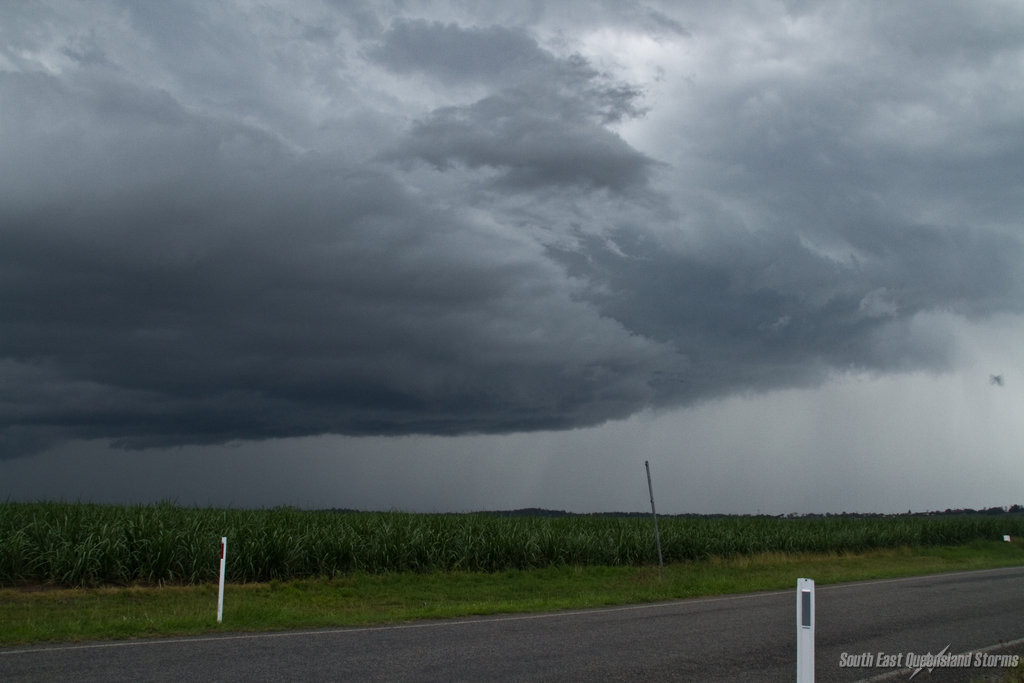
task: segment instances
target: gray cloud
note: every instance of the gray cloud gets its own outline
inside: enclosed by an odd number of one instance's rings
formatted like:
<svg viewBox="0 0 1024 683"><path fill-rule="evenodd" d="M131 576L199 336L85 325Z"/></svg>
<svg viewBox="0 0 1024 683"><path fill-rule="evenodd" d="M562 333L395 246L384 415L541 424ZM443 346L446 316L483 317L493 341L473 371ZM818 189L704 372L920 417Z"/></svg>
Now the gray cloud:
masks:
<svg viewBox="0 0 1024 683"><path fill-rule="evenodd" d="M68 439L101 439L130 449L322 434L503 433L594 425L653 407L679 406L744 391L815 384L837 369L896 371L947 366L955 349L917 324L922 315L940 310L968 318L1022 311L1019 218L1024 130L1008 93L1023 49L1019 37L960 9L935 26L968 25L962 52L946 51L924 27L901 46L887 36L889 21L916 26L912 17L856 15L844 31L823 14L795 15L835 42L742 15L608 5L586 19L596 38L535 7L508 25L451 13L414 17L382 10L309 4L243 10L202 4L145 8L115 4L84 19L67 10L0 9L5 48L0 49L0 329L0 456L22 455ZM625 15L625 29L650 55L602 52L586 41L607 40ZM739 45L717 21L747 23L760 39Z"/></svg>
<svg viewBox="0 0 1024 683"><path fill-rule="evenodd" d="M400 73L428 73L442 80L453 81L473 80L487 83L522 80L539 71L551 72L557 69L558 63L551 54L541 49L535 40L522 30L497 26L474 28L464 28L454 23L446 23L399 19L383 34L381 43L368 50L369 57Z"/></svg>
<svg viewBox="0 0 1024 683"><path fill-rule="evenodd" d="M492 96L466 107L441 109L415 125L407 140L386 159L419 158L442 170L458 162L472 169L489 167L500 171L493 184L513 189L532 189L568 185L581 185L588 188L622 191L645 185L653 161L631 147L614 133L563 108L544 93L518 91Z"/></svg>
<svg viewBox="0 0 1024 683"><path fill-rule="evenodd" d="M638 88L615 80L596 69L577 53L559 57L539 45L537 41L522 30L500 26L464 27L451 23L397 20L384 34L381 43L366 51L371 59L398 73L424 75L446 82L475 82L499 89L524 90L536 100L535 107L548 107L570 117L593 118L605 123L642 114L635 101L642 93ZM544 102L553 97L556 102Z"/></svg>
<svg viewBox="0 0 1024 683"><path fill-rule="evenodd" d="M644 185L652 160L631 147L605 124L642 114L636 103L642 93L637 88L607 79L576 54L560 59L539 47L536 41L521 31L501 27L463 28L453 24L400 21L391 26L380 45L370 52L371 57L397 72L425 74L447 81L476 80L492 85L495 92L471 104L439 108L415 123L407 138L384 157L389 160L420 159L443 171L458 162L472 169L493 168L501 174L493 183L508 189L531 189L575 185L619 191Z"/></svg>
<svg viewBox="0 0 1024 683"><path fill-rule="evenodd" d="M910 324L919 313L947 309L971 316L1020 306L1012 293L1020 291L1020 243L1002 236L961 230L896 226L892 240L875 240L875 255L839 263L787 234L746 235L730 240L719 234L720 251L702 255L682 251L633 231L615 235L615 250L595 238L583 239L579 250L554 250L553 257L565 263L572 275L593 284L589 298L605 314L645 337L672 345L691 361L688 370L664 387L663 400L684 401L746 389L766 389L818 382L833 368L894 371L918 368L941 369L952 360L953 344L911 331Z"/></svg>
<svg viewBox="0 0 1024 683"><path fill-rule="evenodd" d="M3 414L9 452L45 442L42 436L109 438L130 447L330 433L488 432L570 427L628 414L651 400L645 377L671 355L657 344L636 337L570 296L571 282L529 244L415 197L385 172L309 155L296 155L257 130L192 114L162 94L131 88L92 89L82 98L47 76L10 77L6 90L21 95L25 154L21 188L9 186L2 262L7 307L1 344L12 400ZM32 138L32 109L56 111L58 102L69 127L64 136ZM88 147L107 135L117 142L97 167Z"/></svg>

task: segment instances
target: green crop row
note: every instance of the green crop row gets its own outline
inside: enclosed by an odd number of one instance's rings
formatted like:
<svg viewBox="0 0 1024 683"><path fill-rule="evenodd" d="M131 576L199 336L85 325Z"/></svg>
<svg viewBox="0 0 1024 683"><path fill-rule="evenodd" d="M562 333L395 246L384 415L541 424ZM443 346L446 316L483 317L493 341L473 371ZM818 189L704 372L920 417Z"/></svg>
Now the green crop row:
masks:
<svg viewBox="0 0 1024 683"><path fill-rule="evenodd" d="M194 584L218 580L220 537L228 537L227 579L233 583L339 575L352 572L380 573L398 571L496 571L570 565L638 566L658 562L651 518L614 516L514 517L489 514L441 515L307 511L285 508L254 510L185 508L167 504L128 507L57 503L0 503L0 587L33 582L67 586L145 583ZM966 544L974 540L1024 534L1024 518L1016 515L967 515L959 516L826 517L820 518L722 517L661 517L659 523L664 561L671 562L772 552L852 552L888 547Z"/></svg>

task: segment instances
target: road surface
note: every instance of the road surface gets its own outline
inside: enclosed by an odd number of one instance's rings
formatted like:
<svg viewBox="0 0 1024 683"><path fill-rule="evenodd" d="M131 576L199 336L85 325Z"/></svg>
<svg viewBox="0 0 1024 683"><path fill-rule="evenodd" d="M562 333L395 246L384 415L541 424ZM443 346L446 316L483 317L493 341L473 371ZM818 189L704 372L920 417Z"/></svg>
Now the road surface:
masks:
<svg viewBox="0 0 1024 683"><path fill-rule="evenodd" d="M392 626L262 634L248 634L0 649L0 681L316 681L795 681L796 672L796 581L793 590L578 611L424 622ZM879 655L911 657L941 652L989 654L1024 653L1024 567L816 587L816 673L818 681L848 681L889 676L889 680L908 680L911 673ZM916 674L914 681L969 680L1001 672L1003 668L941 668ZM871 654L870 666L840 666L865 653ZM1010 649L982 650L1008 642Z"/></svg>

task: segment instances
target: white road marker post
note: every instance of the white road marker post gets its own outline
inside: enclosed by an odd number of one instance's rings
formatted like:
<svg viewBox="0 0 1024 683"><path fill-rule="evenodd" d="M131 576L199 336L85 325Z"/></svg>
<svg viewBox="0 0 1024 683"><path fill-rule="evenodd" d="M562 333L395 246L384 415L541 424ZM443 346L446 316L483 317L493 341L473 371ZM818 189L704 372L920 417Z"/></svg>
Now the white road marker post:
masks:
<svg viewBox="0 0 1024 683"><path fill-rule="evenodd" d="M222 537L221 542L220 565L218 601L217 612L217 622L221 624L223 615L223 603L225 578L226 556L226 545L227 541L226 537Z"/></svg>
<svg viewBox="0 0 1024 683"><path fill-rule="evenodd" d="M797 585L797 599L796 604L797 626L797 683L813 683L815 676L815 655L814 651L815 643L815 616L814 579L798 578Z"/></svg>

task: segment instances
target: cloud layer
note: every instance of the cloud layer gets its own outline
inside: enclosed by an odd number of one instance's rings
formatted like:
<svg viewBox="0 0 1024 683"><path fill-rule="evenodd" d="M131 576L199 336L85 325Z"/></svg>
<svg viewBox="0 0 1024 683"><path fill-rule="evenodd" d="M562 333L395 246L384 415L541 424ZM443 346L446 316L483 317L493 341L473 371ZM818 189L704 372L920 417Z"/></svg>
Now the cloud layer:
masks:
<svg viewBox="0 0 1024 683"><path fill-rule="evenodd" d="M68 438L100 439L135 448L324 434L501 433L578 427L738 392L814 384L836 370L898 371L944 367L954 349L921 317L936 311L974 318L1022 311L1022 242L1024 19L1019 9L981 3L917 15L898 8L768 6L740 11L711 7L515 5L472 13L438 4L400 11L383 4L282 3L260 7L179 3L166 6L111 2L83 8L56 3L0 8L0 457L27 454Z"/></svg>

